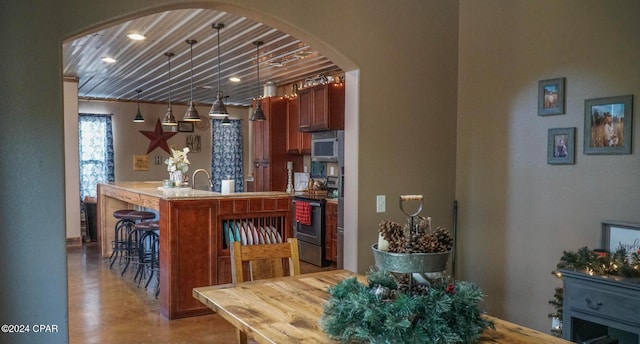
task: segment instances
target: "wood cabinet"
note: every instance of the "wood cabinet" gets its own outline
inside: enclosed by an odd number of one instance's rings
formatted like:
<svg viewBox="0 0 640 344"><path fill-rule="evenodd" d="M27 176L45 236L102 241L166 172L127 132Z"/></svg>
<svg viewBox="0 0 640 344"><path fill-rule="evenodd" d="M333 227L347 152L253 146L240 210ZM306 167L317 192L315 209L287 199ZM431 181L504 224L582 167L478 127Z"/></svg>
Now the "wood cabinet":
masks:
<svg viewBox="0 0 640 344"><path fill-rule="evenodd" d="M263 121L253 121L253 156L254 178L254 191L258 192L269 191L285 191L287 186L288 177L287 172L287 161L293 161L294 165L294 170L301 170L303 167L302 156L297 156L292 154L288 154L286 145L288 133L287 121L286 100L282 97L267 97L261 99L263 111L267 120Z"/></svg>
<svg viewBox="0 0 640 344"><path fill-rule="evenodd" d="M640 343L640 314L638 310L640 306L640 284L637 280L611 276L592 276L585 273L568 270L561 270L563 281L563 338L570 340L578 340L582 342L589 339L605 336L620 340L620 343Z"/></svg>
<svg viewBox="0 0 640 344"><path fill-rule="evenodd" d="M298 91L299 121L299 131L306 132L330 130L344 130L344 116L345 91L344 84L324 84L310 87Z"/></svg>
<svg viewBox="0 0 640 344"><path fill-rule="evenodd" d="M332 262L337 263L337 251L338 247L337 242L337 203L331 202L326 202L325 213L325 255L326 259Z"/></svg>
<svg viewBox="0 0 640 344"><path fill-rule="evenodd" d="M311 134L307 132L302 132L298 130L299 121L298 116L298 97L286 99L287 119L287 125L288 129L286 145L287 151L289 154L300 155L311 155Z"/></svg>

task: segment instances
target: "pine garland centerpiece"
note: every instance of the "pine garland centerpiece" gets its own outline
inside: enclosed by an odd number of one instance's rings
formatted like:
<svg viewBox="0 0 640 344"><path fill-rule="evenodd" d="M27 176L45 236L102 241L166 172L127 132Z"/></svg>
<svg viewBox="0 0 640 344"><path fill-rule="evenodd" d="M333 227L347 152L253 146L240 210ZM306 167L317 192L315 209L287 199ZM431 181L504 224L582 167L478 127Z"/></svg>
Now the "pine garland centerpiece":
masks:
<svg viewBox="0 0 640 344"><path fill-rule="evenodd" d="M442 279L429 285L423 284L413 284L412 290L407 290L407 284L397 280L394 275L388 272L374 269L367 274L368 285L361 284L355 277L344 280L329 289L330 298L324 305L320 324L323 330L333 339L343 343L419 343L432 344L473 343L478 342L483 331L488 327L493 328L493 323L482 315L478 304L484 299L484 293L474 283Z"/></svg>

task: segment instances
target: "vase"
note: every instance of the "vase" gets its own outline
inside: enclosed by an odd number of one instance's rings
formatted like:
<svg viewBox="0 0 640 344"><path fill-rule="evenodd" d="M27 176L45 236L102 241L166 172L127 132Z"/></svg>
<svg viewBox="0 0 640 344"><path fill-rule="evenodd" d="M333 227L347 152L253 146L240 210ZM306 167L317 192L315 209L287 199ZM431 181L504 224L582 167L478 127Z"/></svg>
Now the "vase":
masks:
<svg viewBox="0 0 640 344"><path fill-rule="evenodd" d="M175 172L170 172L170 179L173 183L174 186L178 187L182 186L182 185L184 181L184 175L182 171L173 171Z"/></svg>

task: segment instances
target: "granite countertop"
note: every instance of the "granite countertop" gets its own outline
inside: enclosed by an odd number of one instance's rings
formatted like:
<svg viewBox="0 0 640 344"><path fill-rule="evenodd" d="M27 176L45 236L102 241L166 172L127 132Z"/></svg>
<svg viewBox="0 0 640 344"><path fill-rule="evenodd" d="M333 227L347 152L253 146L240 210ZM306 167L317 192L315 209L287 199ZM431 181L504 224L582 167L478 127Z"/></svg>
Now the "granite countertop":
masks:
<svg viewBox="0 0 640 344"><path fill-rule="evenodd" d="M164 199L194 199L217 198L264 197L291 196L291 193L281 192L238 192L224 195L218 192L195 189L189 187L171 188L163 188L163 181L136 181L134 182L117 182L105 184L118 188Z"/></svg>

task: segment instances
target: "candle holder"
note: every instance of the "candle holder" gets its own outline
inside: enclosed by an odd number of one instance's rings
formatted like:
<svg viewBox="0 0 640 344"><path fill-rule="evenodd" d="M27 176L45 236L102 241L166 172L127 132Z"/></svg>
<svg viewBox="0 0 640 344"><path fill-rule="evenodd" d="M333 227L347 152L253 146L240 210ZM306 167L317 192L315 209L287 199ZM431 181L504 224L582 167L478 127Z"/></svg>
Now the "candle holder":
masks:
<svg viewBox="0 0 640 344"><path fill-rule="evenodd" d="M291 161L287 162L288 179L286 192L291 193L294 191L292 178L293 162Z"/></svg>

